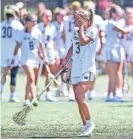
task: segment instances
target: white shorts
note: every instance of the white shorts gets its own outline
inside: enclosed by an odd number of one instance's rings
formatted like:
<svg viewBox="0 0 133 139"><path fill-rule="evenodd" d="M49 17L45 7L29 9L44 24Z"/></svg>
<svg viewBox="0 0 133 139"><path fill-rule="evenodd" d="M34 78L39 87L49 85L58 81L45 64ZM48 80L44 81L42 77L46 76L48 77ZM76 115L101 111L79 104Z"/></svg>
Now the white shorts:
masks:
<svg viewBox="0 0 133 139"><path fill-rule="evenodd" d="M21 65L23 65L24 67L24 65L34 68L38 68L39 66L39 60L35 60L29 59L27 60L21 60Z"/></svg>
<svg viewBox="0 0 133 139"><path fill-rule="evenodd" d="M95 75L91 72L85 72L87 73L83 73L82 76L76 77L71 77L71 82L74 86L75 85L80 82L85 82L92 81L92 83L95 79Z"/></svg>
<svg viewBox="0 0 133 139"><path fill-rule="evenodd" d="M12 60L12 58L7 58L1 57L1 66L2 68L6 68L10 67ZM20 62L21 61L17 58L15 58L14 63L14 67L19 66Z"/></svg>
<svg viewBox="0 0 133 139"><path fill-rule="evenodd" d="M105 54L105 62L110 61L116 62L120 62L124 60L125 59L125 55L124 48L122 47L116 47L118 48L106 49Z"/></svg>

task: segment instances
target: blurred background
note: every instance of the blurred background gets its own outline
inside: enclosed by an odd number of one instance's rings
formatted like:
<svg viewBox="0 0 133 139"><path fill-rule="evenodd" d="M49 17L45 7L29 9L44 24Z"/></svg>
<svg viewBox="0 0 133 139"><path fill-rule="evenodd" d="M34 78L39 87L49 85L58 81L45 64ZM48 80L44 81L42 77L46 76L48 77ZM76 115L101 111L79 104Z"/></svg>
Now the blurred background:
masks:
<svg viewBox="0 0 133 139"><path fill-rule="evenodd" d="M56 7L64 7L69 6L71 2L76 1L74 0L20 0L22 1L18 0L2 0L1 2L1 6L2 20L4 16L3 10L4 12L4 6L6 5L10 5L10 4L12 5L18 2L23 2L25 3L25 7L26 7L28 11L34 11L36 10L36 6L38 2L44 2L46 6L47 7L52 10ZM133 6L133 0L96 0L97 4L96 12L99 14L103 15L103 12L109 4L113 2L119 5L124 8L125 7L131 5L129 6ZM84 2L89 0L77 0L80 1L83 6L83 4Z"/></svg>

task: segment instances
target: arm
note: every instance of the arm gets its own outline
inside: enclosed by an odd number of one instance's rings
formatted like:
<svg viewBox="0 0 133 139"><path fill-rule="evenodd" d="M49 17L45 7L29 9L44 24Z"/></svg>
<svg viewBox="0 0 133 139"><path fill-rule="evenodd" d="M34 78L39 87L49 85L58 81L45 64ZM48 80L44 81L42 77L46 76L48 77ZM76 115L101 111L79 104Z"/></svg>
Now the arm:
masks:
<svg viewBox="0 0 133 139"><path fill-rule="evenodd" d="M17 54L20 47L20 43L18 42L17 42L14 52L14 56L16 56L16 54Z"/></svg>
<svg viewBox="0 0 133 139"><path fill-rule="evenodd" d="M83 46L91 42L92 40L94 40L89 37L85 35L84 26L82 25L79 30L79 35L80 45Z"/></svg>
<svg viewBox="0 0 133 139"><path fill-rule="evenodd" d="M122 28L117 26L113 28L115 29L114 30L123 34L126 34L133 30L133 26L128 27L124 28Z"/></svg>
<svg viewBox="0 0 133 139"><path fill-rule="evenodd" d="M16 54L17 54L20 47L20 43L18 42L17 42L14 52L12 62L11 60L10 68L11 70L14 66L14 61Z"/></svg>
<svg viewBox="0 0 133 139"><path fill-rule="evenodd" d="M73 53L73 46L72 44L65 58L66 62L72 57Z"/></svg>
<svg viewBox="0 0 133 139"><path fill-rule="evenodd" d="M45 50L44 46L40 43L39 50L39 56L43 61L45 58Z"/></svg>

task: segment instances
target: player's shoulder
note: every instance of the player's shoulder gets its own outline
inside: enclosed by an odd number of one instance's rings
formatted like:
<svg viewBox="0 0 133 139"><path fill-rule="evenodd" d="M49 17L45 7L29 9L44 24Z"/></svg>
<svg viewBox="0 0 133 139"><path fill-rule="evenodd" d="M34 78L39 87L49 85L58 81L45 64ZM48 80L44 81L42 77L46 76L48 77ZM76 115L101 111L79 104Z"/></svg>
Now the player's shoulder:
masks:
<svg viewBox="0 0 133 139"><path fill-rule="evenodd" d="M86 33L86 34L90 34L88 35L92 36L92 38L96 35L98 35L98 30L96 26L94 25L92 26L87 28Z"/></svg>
<svg viewBox="0 0 133 139"><path fill-rule="evenodd" d="M96 14L95 14L94 18L101 20L103 20L103 19L100 15Z"/></svg>
<svg viewBox="0 0 133 139"><path fill-rule="evenodd" d="M51 25L57 26L57 21L54 21L50 23L53 24Z"/></svg>
<svg viewBox="0 0 133 139"><path fill-rule="evenodd" d="M33 29L33 31L36 33L34 34L41 35L41 32L39 28L38 29L36 25Z"/></svg>
<svg viewBox="0 0 133 139"><path fill-rule="evenodd" d="M12 25L13 26L17 29L19 30L23 30L24 28L23 24L18 20L17 19L13 19L11 23Z"/></svg>
<svg viewBox="0 0 133 139"><path fill-rule="evenodd" d="M57 28L53 25L52 21L49 25L51 29L55 30Z"/></svg>
<svg viewBox="0 0 133 139"><path fill-rule="evenodd" d="M37 26L34 26L41 30L44 26L42 22L41 22L35 25Z"/></svg>

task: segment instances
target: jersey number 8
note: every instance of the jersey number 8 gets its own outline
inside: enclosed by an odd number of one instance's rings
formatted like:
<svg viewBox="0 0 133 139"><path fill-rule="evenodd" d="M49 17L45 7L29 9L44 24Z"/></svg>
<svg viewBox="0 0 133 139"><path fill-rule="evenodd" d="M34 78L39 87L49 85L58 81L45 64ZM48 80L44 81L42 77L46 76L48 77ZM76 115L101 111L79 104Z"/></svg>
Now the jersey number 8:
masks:
<svg viewBox="0 0 133 139"><path fill-rule="evenodd" d="M34 44L31 40L29 43L30 50L33 50L34 48Z"/></svg>
<svg viewBox="0 0 133 139"><path fill-rule="evenodd" d="M2 38L7 38L5 37L10 38L12 37L12 28L10 27L5 28L7 27L3 27L2 30Z"/></svg>

